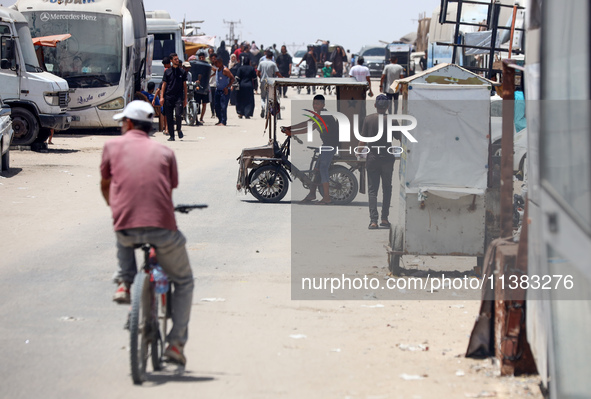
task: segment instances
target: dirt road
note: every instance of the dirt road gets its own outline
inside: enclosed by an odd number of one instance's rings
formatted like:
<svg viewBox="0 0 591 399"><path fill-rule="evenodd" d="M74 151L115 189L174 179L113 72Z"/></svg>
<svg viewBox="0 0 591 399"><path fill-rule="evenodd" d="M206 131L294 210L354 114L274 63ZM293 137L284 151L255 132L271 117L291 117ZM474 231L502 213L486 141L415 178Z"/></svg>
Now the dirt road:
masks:
<svg viewBox="0 0 591 399"><path fill-rule="evenodd" d="M10 172L0 178L3 236L0 242L0 293L0 339L2 350L0 397L21 398L143 398L172 396L214 398L389 398L540 397L537 378L500 378L490 360L471 360L463 357L479 305L477 300L387 300L377 291L360 292L360 300L292 300L291 258L294 232L289 194L281 204L262 204L236 191L237 158L242 148L265 144L262 119L239 120L231 107L228 127L215 127L208 111L205 127L185 127L186 139L169 144L160 132L153 139L170 145L176 152L180 173L180 187L174 193L176 203L209 203L209 209L177 217L179 227L188 238L188 248L196 279L185 375L175 375L172 367L159 374L152 374L142 387L133 386L129 374L127 332L122 329L128 308L110 302L115 287L110 280L117 263L109 209L100 196L98 167L103 143L111 136L58 134L48 154L13 151ZM346 273L372 276L384 281L387 271L384 247L388 239L388 230L367 231L367 195L360 195L350 207L355 234L368 244L347 255ZM473 259L443 258L438 260L422 259L449 270L472 268Z"/></svg>

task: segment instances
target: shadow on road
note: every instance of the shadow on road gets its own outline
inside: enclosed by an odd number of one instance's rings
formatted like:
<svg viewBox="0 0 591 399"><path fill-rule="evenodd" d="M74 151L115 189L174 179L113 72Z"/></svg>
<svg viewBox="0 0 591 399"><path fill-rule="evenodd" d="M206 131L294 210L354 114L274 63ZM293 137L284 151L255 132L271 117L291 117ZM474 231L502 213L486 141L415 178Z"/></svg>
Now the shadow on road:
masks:
<svg viewBox="0 0 591 399"><path fill-rule="evenodd" d="M9 170L1 172L0 175L1 176L5 178L11 178L15 176L20 173L23 169L21 168L10 167Z"/></svg>
<svg viewBox="0 0 591 399"><path fill-rule="evenodd" d="M54 149L50 148L45 151L41 151L44 153L63 154L75 153L81 151L77 149Z"/></svg>
<svg viewBox="0 0 591 399"><path fill-rule="evenodd" d="M173 372L164 372L166 373L153 374L148 376L148 380L145 385L150 385L157 386L162 385L167 383L182 382L180 383L210 382L215 380L215 378L211 377L196 376L188 375L187 376L188 372L183 373L185 374L180 375Z"/></svg>
<svg viewBox="0 0 591 399"><path fill-rule="evenodd" d="M276 204L274 205L301 205L305 206L318 205L314 202L308 203L302 203L296 200L297 201L282 201L274 203L272 202L264 203L270 205ZM359 201L354 201L350 203L345 205L332 205L339 207L368 207L368 201L363 202ZM241 202L252 203L263 203L255 199L242 199ZM381 202L378 202L378 206L381 206Z"/></svg>

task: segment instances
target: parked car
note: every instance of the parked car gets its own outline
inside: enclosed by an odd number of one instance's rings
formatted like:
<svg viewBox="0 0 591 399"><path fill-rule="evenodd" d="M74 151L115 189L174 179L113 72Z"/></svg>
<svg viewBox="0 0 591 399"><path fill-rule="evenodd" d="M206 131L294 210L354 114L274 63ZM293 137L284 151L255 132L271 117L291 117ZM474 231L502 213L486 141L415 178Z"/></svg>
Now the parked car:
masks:
<svg viewBox="0 0 591 399"><path fill-rule="evenodd" d="M514 148L513 169L516 176L522 180L525 173L525 160L527 153L527 127L524 128L517 132L514 126ZM502 135L502 112L503 102L501 97L497 95L491 97L491 143L496 144L500 144ZM500 155L501 153L500 148L495 155Z"/></svg>
<svg viewBox="0 0 591 399"><path fill-rule="evenodd" d="M360 51L358 55L363 56L364 60L364 65L369 68L371 77L380 77L382 74L385 64L384 64L386 52L386 48L382 46L364 46Z"/></svg>
<svg viewBox="0 0 591 399"><path fill-rule="evenodd" d="M11 116L11 109L9 105L4 105L0 98L0 142L1 164L1 170L6 172L9 168L9 151L13 136L13 132Z"/></svg>

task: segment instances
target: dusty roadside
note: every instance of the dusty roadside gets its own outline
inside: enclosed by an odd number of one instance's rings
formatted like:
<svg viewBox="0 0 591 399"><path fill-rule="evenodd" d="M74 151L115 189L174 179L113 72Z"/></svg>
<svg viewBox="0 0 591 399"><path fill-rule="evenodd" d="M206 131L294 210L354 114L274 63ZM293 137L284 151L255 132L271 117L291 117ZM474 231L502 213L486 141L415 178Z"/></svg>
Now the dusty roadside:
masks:
<svg viewBox="0 0 591 399"><path fill-rule="evenodd" d="M189 360L185 376L155 375L140 389L132 386L128 373L125 331L104 331L110 347L96 355L96 372L102 379L85 377L66 383L57 378L52 397L72 397L73 392L101 398L113 392L116 397L160 397L164 392L210 398L439 398L516 397L541 398L537 377L500 378L491 360L471 360L463 357L480 301L470 300L382 300L379 295L365 300L291 300L291 204L261 204L234 191L240 148L264 144L261 119L239 120L232 115L228 128L215 128L211 119L203 128L186 128L187 139L173 143L179 162L181 185L174 198L179 202L208 202L211 208L197 215L180 219L179 225L189 238L189 251L195 271L196 284L189 342L186 353ZM107 308L122 319L126 311L108 301L113 286L108 280L115 260L109 213L100 196L98 167L102 145L110 136L62 135L54 137L55 144L47 154L14 151L11 155L13 170L0 180L3 225L8 227L8 236L0 245L4 265L18 264L34 252L58 247L82 226L97 226L95 237L80 237L80 241L98 241L96 253L73 254L89 258L105 256L92 265L101 269L96 282L105 295L92 299L94 307ZM388 230L372 232L371 243L356 261L358 273L384 279L387 273L384 246L388 239ZM26 374L13 370L9 393L21 392L14 397L29 397L44 390L26 382ZM356 198L360 233L366 238L366 195ZM431 262L451 270L469 266L470 260L446 258ZM0 273L11 280L14 271L0 267ZM40 265L23 264L21 274ZM77 359L68 364L73 368L85 359ZM165 136L157 134L154 139L165 143ZM5 303L2 314L13 312ZM59 371L47 368L50 375Z"/></svg>

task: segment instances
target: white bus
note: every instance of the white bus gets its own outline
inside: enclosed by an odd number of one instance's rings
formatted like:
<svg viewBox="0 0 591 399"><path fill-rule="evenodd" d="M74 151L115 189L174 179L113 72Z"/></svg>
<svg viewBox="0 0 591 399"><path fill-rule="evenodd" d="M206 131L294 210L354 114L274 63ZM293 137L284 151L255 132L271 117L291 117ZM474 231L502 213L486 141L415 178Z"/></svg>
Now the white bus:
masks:
<svg viewBox="0 0 591 399"><path fill-rule="evenodd" d="M118 126L111 117L132 100L135 92L141 89L146 78L146 62L148 45L144 6L142 0L17 0L13 7L22 13L28 21L32 36L37 37L69 33L72 37L60 43L55 48L43 47L45 64L48 71L65 79L68 83L70 90L70 99L68 110L72 118L71 128L104 128Z"/></svg>

